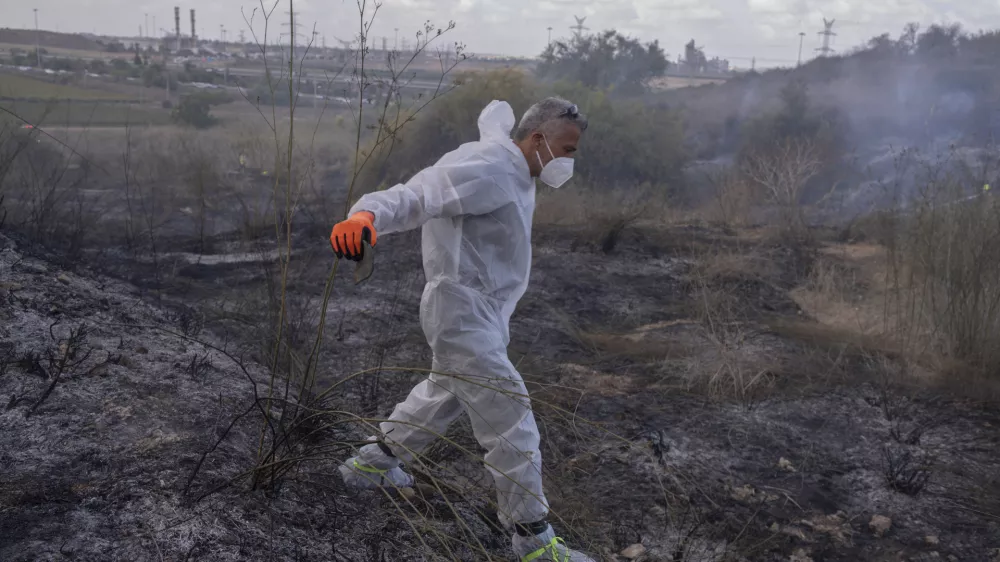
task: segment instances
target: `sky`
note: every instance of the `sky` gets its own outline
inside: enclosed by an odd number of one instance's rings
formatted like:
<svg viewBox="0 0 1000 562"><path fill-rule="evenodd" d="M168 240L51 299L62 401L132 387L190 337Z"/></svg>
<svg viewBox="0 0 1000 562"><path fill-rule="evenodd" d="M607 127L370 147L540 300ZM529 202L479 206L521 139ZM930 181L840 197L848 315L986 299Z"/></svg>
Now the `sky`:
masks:
<svg viewBox="0 0 1000 562"><path fill-rule="evenodd" d="M960 24L968 31L1000 29L1000 0L650 0L383 0L370 28L377 46L385 36L389 47L395 45L397 30L401 41L412 38L427 20L440 27L454 20L457 27L438 40L447 43L462 42L469 53L535 56L545 47L551 25L553 39L570 36L575 16L586 17L584 25L594 31L612 28L645 41L658 40L671 60L676 60L685 43L694 38L707 55L729 59L735 67L749 67L753 58L759 68L796 63L801 33L803 59L810 58L822 43L823 18L835 19L831 46L838 51L848 50L883 32L898 36L906 22ZM182 34L190 32L189 9L196 8L198 34L210 38L221 37L220 24L232 40L243 29L249 41L252 28L260 37L264 31L261 3L245 0L213 0L204 3L191 0L0 0L0 27L34 28L33 9L38 8L39 27L46 30L135 36L147 24L151 36L160 28L173 29L173 6L180 6ZM302 33L320 32L330 46L359 33L358 0L294 0ZM286 29L288 0L280 0L268 23L269 42ZM275 0L262 0L266 10L275 6ZM374 10L374 1L368 0L368 20Z"/></svg>

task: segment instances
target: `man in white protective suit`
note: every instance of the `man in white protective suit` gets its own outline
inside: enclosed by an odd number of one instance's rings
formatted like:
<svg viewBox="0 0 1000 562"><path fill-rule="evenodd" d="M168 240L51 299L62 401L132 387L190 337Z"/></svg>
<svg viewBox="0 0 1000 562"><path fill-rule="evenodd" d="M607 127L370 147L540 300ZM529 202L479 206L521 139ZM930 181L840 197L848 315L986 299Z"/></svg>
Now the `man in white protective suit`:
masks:
<svg viewBox="0 0 1000 562"><path fill-rule="evenodd" d="M416 386L380 427L381 433L339 468L346 484L358 488L400 488L414 486L414 478L402 468L402 463L411 463L465 411L470 417L475 437L486 451L484 461L497 487L499 519L512 532L513 551L524 561L587 562L591 558L567 548L546 520L549 509L543 493L539 433L522 378L508 358L509 320L527 286L531 267L531 231L536 193L535 178L556 189L572 177L574 153L588 122L575 105L559 98L548 98L530 107L511 136L516 120L507 102L493 101L479 115L480 141L463 144L403 184L364 196L351 208L348 219L334 226L330 241L338 257L361 260L364 239L374 246L378 236L422 227L422 252L426 283L420 305L421 325L433 353L432 375Z"/></svg>

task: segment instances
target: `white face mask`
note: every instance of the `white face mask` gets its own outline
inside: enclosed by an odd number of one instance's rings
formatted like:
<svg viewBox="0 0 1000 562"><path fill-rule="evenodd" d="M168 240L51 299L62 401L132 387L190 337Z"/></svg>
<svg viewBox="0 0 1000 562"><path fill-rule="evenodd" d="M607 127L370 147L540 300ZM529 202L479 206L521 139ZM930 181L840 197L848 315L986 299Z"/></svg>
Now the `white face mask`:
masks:
<svg viewBox="0 0 1000 562"><path fill-rule="evenodd" d="M542 182L553 188L558 188L565 184L572 176L574 163L573 159L566 157L555 157L546 139L543 138L552 158L549 163L543 164L539 154L536 150L536 156L542 168L539 178Z"/></svg>

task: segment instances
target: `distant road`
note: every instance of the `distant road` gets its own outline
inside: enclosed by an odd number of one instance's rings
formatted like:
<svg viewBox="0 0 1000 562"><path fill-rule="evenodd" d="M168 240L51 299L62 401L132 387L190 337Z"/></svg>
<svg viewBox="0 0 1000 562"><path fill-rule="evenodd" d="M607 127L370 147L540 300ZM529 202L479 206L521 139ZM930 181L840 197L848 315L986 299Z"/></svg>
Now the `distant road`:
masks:
<svg viewBox="0 0 1000 562"><path fill-rule="evenodd" d="M447 77L442 85L436 81L425 78L421 79L403 80L406 85L405 90L432 92L440 87L445 88L451 84L451 77ZM230 75L246 77L262 78L267 74L262 66L258 68L229 67L228 71ZM335 84L349 84L353 82L350 73L345 72L330 81ZM326 79L325 75L322 70L306 68L306 77L314 77L321 81ZM171 63L169 67L175 70L183 69L183 65ZM272 75L279 75L283 69L272 69ZM222 71L222 68L214 67L217 72Z"/></svg>

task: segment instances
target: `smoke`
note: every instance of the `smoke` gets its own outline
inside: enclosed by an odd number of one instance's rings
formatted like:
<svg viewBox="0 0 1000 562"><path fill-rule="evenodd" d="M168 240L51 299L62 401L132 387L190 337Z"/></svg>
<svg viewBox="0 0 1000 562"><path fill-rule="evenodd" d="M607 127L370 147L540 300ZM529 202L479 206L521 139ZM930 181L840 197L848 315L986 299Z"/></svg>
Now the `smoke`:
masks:
<svg viewBox="0 0 1000 562"><path fill-rule="evenodd" d="M955 28L930 27L924 33L893 40L883 35L848 55L816 59L795 69L780 69L733 79L711 91L700 91L683 102L688 111L699 114L688 119L700 126L726 130L725 124L712 125L710 115L719 123L736 118L743 143L720 143L716 152L702 150L706 161L720 161L720 157L747 148L747 142L762 143L761 137L744 134L756 122L781 113L781 90L794 81L805 85L808 93L808 119L822 119L837 131L840 156L824 177L817 178L817 190L838 186L845 216L855 216L889 204L909 204L929 182L953 182L956 196L978 192L995 177L999 155L996 142L1000 137L1000 68L1000 34L963 35ZM785 125L793 111L776 118Z"/></svg>

